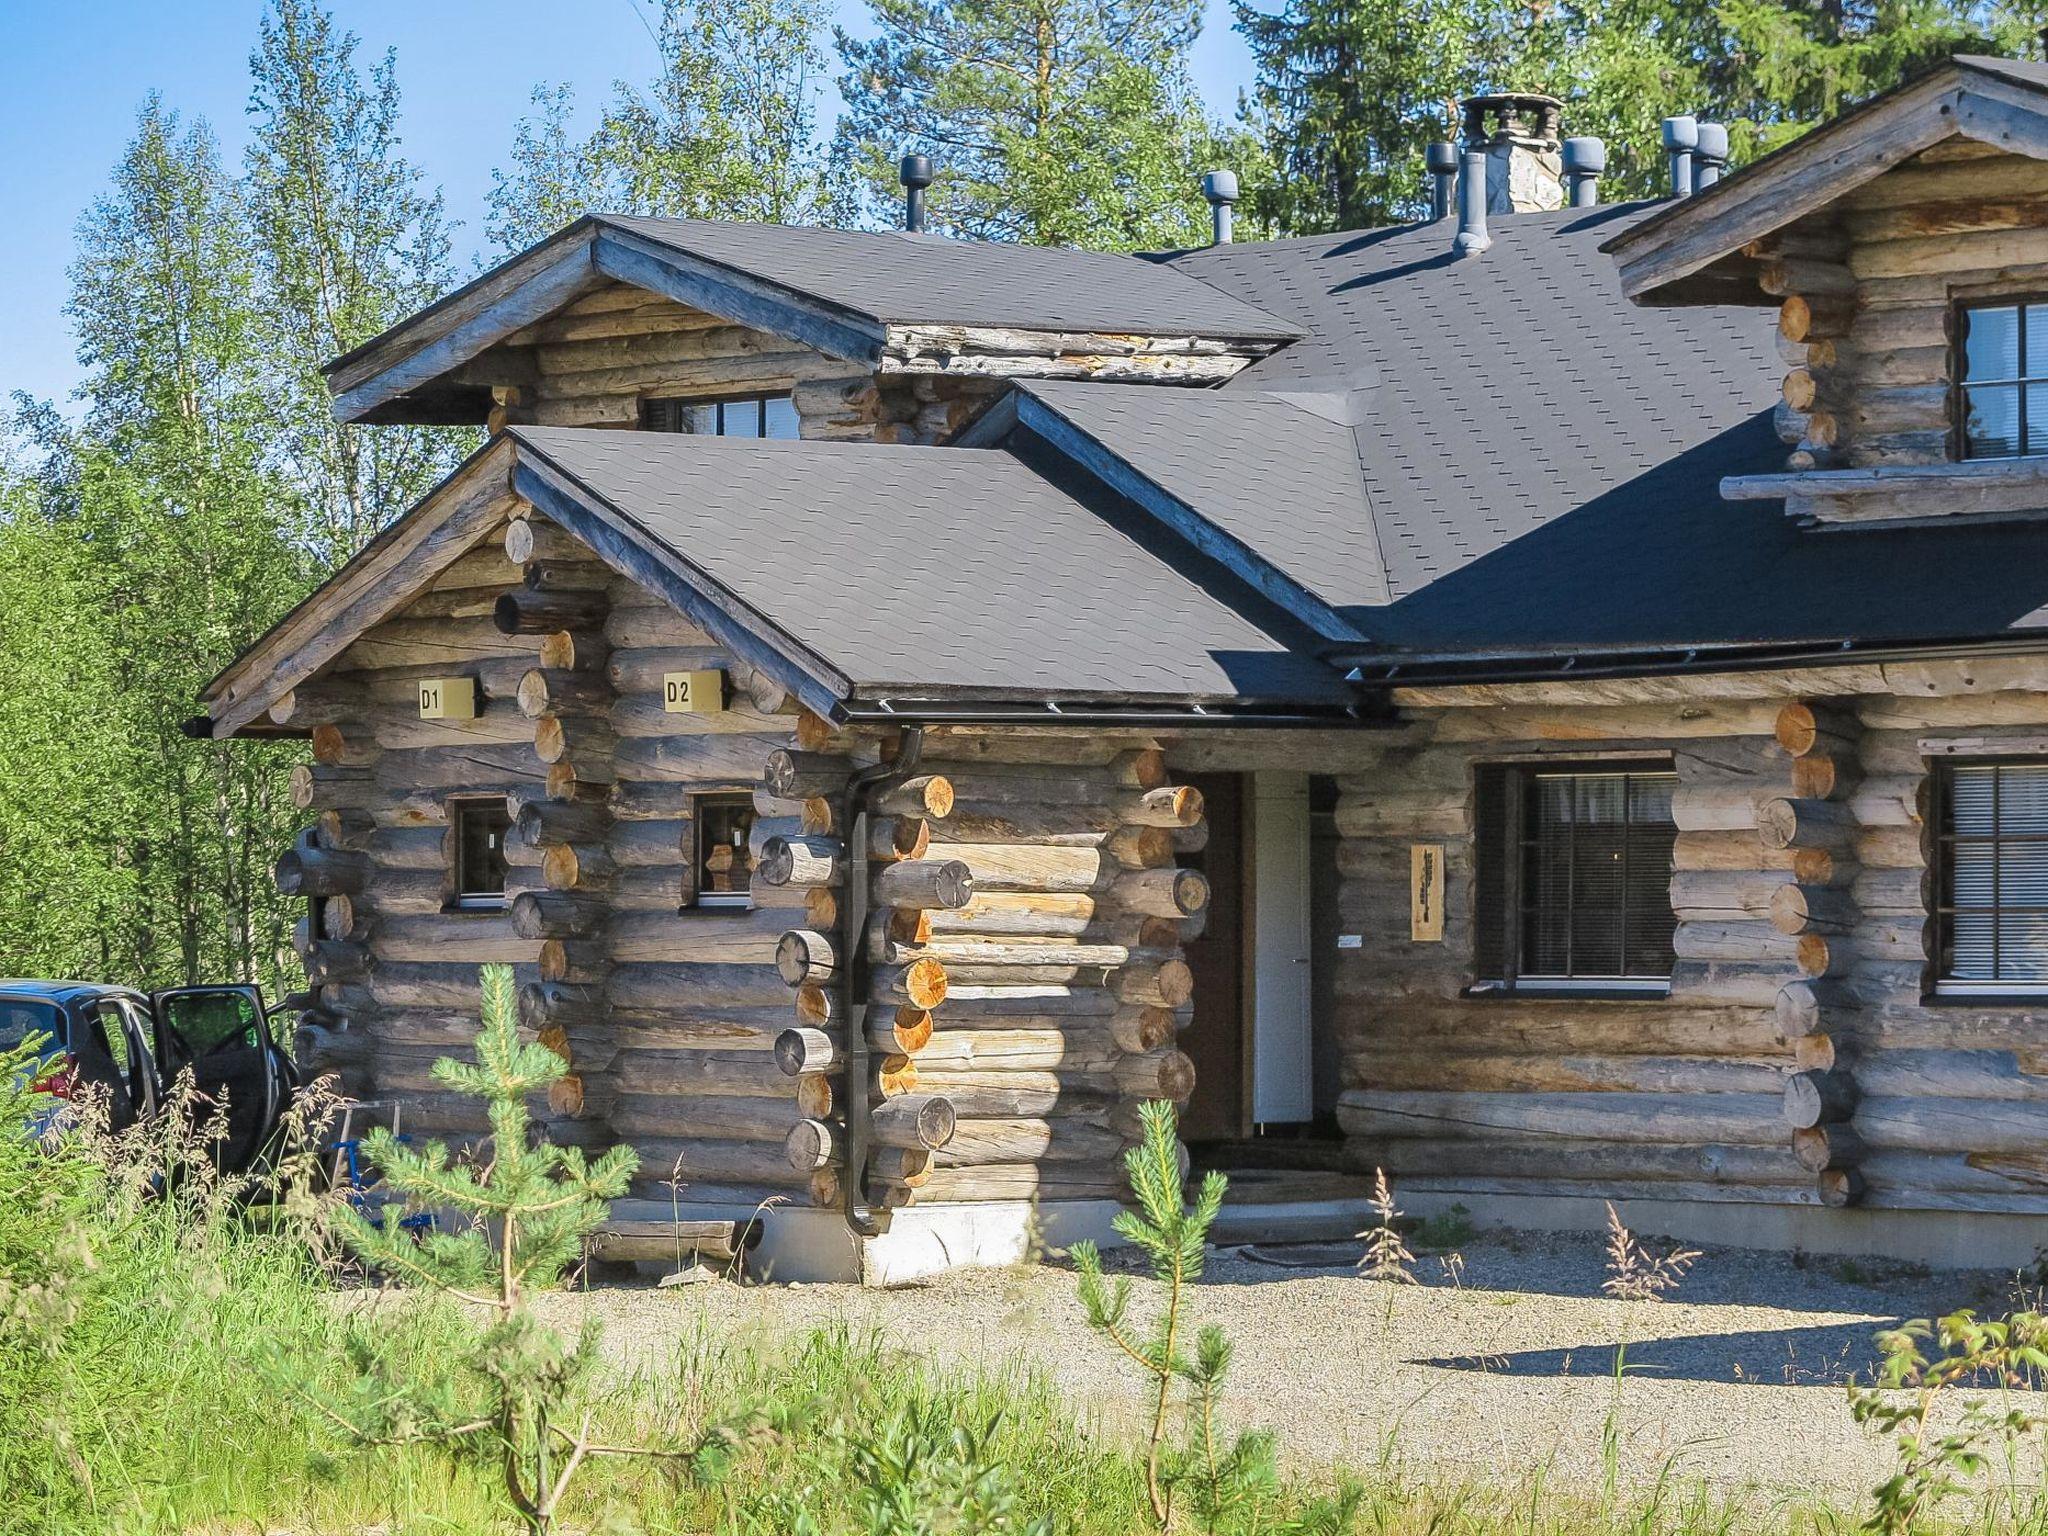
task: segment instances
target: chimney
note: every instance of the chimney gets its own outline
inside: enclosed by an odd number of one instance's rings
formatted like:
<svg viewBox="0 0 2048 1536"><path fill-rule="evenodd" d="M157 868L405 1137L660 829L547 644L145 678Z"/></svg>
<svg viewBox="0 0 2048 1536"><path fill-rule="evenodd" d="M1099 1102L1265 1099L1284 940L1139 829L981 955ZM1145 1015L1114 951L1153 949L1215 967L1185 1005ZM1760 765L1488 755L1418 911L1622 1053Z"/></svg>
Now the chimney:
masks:
<svg viewBox="0 0 2048 1536"><path fill-rule="evenodd" d="M1693 188L1695 192L1704 190L1717 182L1726 168L1729 150L1729 135L1725 125L1701 120L1696 127L1697 141L1694 153Z"/></svg>
<svg viewBox="0 0 2048 1536"><path fill-rule="evenodd" d="M1692 154L1699 141L1698 123L1694 117L1681 115L1664 118L1661 124L1661 140L1669 160L1670 196L1676 200L1690 196L1693 190L1692 169Z"/></svg>
<svg viewBox="0 0 2048 1536"><path fill-rule="evenodd" d="M1598 181L1604 172L1606 157L1604 141L1597 137L1586 136L1565 139L1562 145L1562 165L1567 184L1569 207L1584 208L1596 206L1599 200Z"/></svg>
<svg viewBox="0 0 2048 1536"><path fill-rule="evenodd" d="M1431 221L1438 221L1448 217L1452 209L1460 158L1457 146L1449 141L1432 141L1427 145L1425 160L1430 181Z"/></svg>
<svg viewBox="0 0 2048 1536"><path fill-rule="evenodd" d="M900 180L905 189L905 228L907 232L924 233L926 221L926 190L935 178L930 158L920 154L910 154L902 157L899 170Z"/></svg>
<svg viewBox="0 0 2048 1536"><path fill-rule="evenodd" d="M1490 246L1491 240L1487 228L1488 178L1489 158L1485 148L1468 148L1464 151L1462 168L1458 183L1458 227L1453 246L1454 254L1461 257L1478 255Z"/></svg>
<svg viewBox="0 0 2048 1536"><path fill-rule="evenodd" d="M1239 199L1239 186L1235 173L1220 169L1205 173L1201 183L1203 194L1210 206L1212 214L1212 244L1221 245L1231 243L1234 205Z"/></svg>
<svg viewBox="0 0 2048 1536"><path fill-rule="evenodd" d="M1468 158L1476 149L1486 157L1486 212L1503 213L1557 209L1565 204L1560 147L1561 101L1539 93L1498 93L1467 98L1462 104L1462 144Z"/></svg>

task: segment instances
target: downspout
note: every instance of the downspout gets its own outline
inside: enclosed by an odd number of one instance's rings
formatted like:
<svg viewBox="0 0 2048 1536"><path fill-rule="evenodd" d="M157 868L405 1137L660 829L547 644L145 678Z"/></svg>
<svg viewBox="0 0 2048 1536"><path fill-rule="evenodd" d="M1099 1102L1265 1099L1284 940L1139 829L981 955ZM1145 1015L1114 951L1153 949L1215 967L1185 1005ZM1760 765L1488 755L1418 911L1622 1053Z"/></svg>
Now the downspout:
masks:
<svg viewBox="0 0 2048 1536"><path fill-rule="evenodd" d="M842 801L850 861L842 928L848 957L844 972L844 1032L846 1044L846 1135L844 1213L848 1228L859 1237L876 1236L882 1228L865 1200L865 1178L870 1131L869 1074L870 1055L866 1029L872 967L867 938L869 883L868 807L876 790L909 777L922 757L923 726L905 726L892 759L862 769L850 778Z"/></svg>

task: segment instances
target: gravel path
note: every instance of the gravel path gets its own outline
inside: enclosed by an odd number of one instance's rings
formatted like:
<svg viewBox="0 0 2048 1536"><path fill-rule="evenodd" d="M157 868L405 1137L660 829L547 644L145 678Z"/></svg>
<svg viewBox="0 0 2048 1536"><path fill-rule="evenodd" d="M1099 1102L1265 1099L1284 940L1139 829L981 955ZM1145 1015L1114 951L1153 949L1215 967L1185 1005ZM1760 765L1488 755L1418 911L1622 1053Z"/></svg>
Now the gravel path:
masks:
<svg viewBox="0 0 2048 1536"><path fill-rule="evenodd" d="M1862 1492L1887 1471L1886 1452L1848 1419L1841 1383L1868 1367L1871 1333L1895 1320L1967 1307L2003 1311L2016 1303L2012 1274L1929 1274L1862 1261L1807 1259L1739 1250L1708 1250L1671 1300L1621 1304L1600 1294L1605 1250L1591 1237L1486 1235L1463 1244L1459 1273L1432 1254L1420 1259L1421 1288L1362 1281L1350 1268L1356 1248L1309 1247L1222 1251L1213 1259L1195 1300L1194 1321L1222 1324L1237 1346L1228 1403L1240 1422L1276 1428L1286 1455L1366 1468L1387 1452L1407 1475L1547 1476L1578 1484L1600 1477L1603 1429L1615 1400L1614 1346L1629 1338L1619 1418L1624 1476L1647 1480L1665 1470L1729 1490ZM813 1326L838 1321L876 1330L940 1368L1043 1373L1075 1404L1077 1418L1115 1433L1140 1412L1136 1382L1087 1330L1065 1265L959 1273L916 1289L877 1293L847 1286L603 1288L551 1301L565 1313L602 1317L608 1354L622 1366L659 1367L698 1329L733 1338L757 1327L782 1344ZM1135 1306L1149 1306L1152 1283L1140 1280Z"/></svg>

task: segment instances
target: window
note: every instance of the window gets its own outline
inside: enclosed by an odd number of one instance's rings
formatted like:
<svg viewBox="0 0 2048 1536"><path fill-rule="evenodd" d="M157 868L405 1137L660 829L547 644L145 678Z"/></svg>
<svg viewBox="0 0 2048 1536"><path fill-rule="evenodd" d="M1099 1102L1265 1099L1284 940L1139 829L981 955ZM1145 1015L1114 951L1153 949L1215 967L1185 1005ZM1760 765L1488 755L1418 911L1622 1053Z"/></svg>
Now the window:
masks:
<svg viewBox="0 0 2048 1536"><path fill-rule="evenodd" d="M505 838L510 826L508 803L502 798L456 800L450 804L453 829L452 906L459 909L488 910L504 908L506 881Z"/></svg>
<svg viewBox="0 0 2048 1536"><path fill-rule="evenodd" d="M778 394L703 400L676 398L649 399L642 402L642 425L645 430L715 436L793 439L800 437L798 418L790 395Z"/></svg>
<svg viewBox="0 0 2048 1536"><path fill-rule="evenodd" d="M2010 458L2048 454L2048 303L2005 303L1967 306L1959 309L1958 376L1961 457L1975 459Z"/></svg>
<svg viewBox="0 0 2048 1536"><path fill-rule="evenodd" d="M692 861L693 887L690 904L705 909L749 909L752 905L751 888L753 864L750 842L754 818L753 797L748 793L698 795L693 802L694 850Z"/></svg>
<svg viewBox="0 0 2048 1536"><path fill-rule="evenodd" d="M1961 995L2048 991L2048 762L1987 762L1947 765L1939 784L1939 956L1936 992Z"/></svg>
<svg viewBox="0 0 2048 1536"><path fill-rule="evenodd" d="M1669 985L1675 921L1668 894L1676 830L1671 810L1677 775L1662 763L1561 766L1512 765L1481 771L1479 824L1481 885L1477 907L1477 956L1483 980L1518 990L1660 991Z"/></svg>

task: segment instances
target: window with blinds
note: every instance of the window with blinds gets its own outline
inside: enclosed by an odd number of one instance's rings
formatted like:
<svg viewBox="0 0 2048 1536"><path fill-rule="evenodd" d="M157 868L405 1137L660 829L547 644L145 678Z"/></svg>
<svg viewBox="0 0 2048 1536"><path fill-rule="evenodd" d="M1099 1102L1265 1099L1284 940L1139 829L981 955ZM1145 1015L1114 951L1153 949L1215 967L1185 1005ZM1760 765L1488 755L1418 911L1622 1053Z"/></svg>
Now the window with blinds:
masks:
<svg viewBox="0 0 2048 1536"><path fill-rule="evenodd" d="M799 438L799 419L789 394L704 399L656 398L642 400L642 428L647 431L738 437L793 439Z"/></svg>
<svg viewBox="0 0 2048 1536"><path fill-rule="evenodd" d="M1578 767L1508 765L1487 771L1480 785L1479 825L1482 884L1478 906L1479 963L1483 979L1518 990L1660 990L1669 985L1676 923L1668 895L1676 831L1671 810L1677 775L1661 763Z"/></svg>
<svg viewBox="0 0 2048 1536"><path fill-rule="evenodd" d="M2048 762L1948 763L1940 779L1939 860L1941 877L1939 903L1940 955L1936 992L1966 994L2048 990Z"/></svg>

